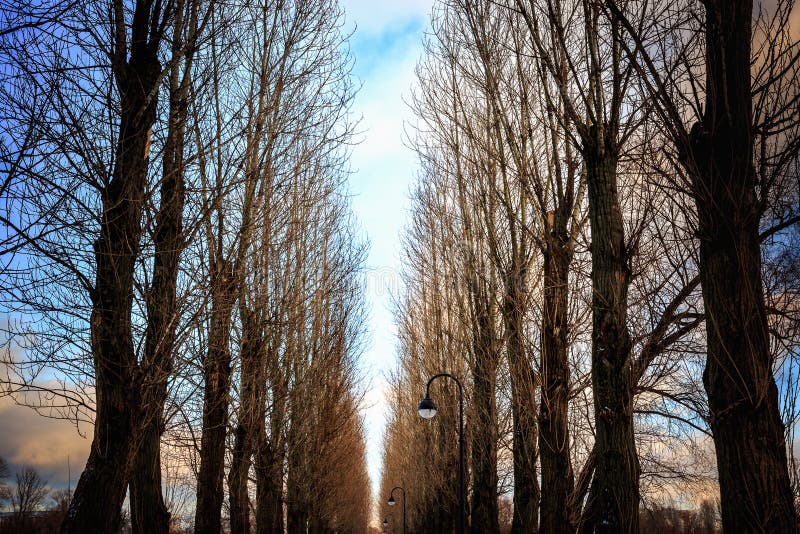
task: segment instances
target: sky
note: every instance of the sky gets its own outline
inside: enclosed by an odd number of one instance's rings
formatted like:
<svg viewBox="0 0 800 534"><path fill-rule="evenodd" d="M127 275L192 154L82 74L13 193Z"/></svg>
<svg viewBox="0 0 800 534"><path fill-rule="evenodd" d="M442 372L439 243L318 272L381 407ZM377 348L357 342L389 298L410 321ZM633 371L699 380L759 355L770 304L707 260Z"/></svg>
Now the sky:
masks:
<svg viewBox="0 0 800 534"><path fill-rule="evenodd" d="M411 119L411 112L404 99L408 100L414 80L414 68L422 53L422 40L433 0L342 0L346 18L346 28L353 32L350 43L355 62L353 74L362 86L352 105L354 117L360 118L359 143L353 147L351 163L353 173L349 181L353 209L362 231L371 244L367 261L368 345L362 360L362 371L367 389L362 412L366 424L369 471L374 492L378 488L381 464L382 437L385 424L386 404L384 397L386 386L385 375L396 365L396 333L390 299L399 289L400 239L408 214L410 192L417 166L415 155L403 143L403 124ZM91 429L85 428L81 436L70 422L42 417L29 408L15 405L8 397L0 398L0 455L10 463L13 472L24 464L35 466L52 488L74 487L87 459L91 438Z"/></svg>
<svg viewBox="0 0 800 534"><path fill-rule="evenodd" d="M408 104L414 82L414 68L421 56L423 35L428 23L432 0L400 0L385 2L362 0L344 0L347 22L356 26L350 45L355 59L354 73L363 85L354 102L354 114L361 119L361 141L353 150L351 163L354 171L350 179L353 210L371 245L367 263L367 287L369 344L361 364L369 387L365 398L363 411L367 435L368 466L374 492L378 490L381 465L382 439L387 409L385 376L396 364L396 330L392 313L392 297L399 290L400 251L401 235L405 226L410 205L410 193L417 169L416 155L403 143L404 124L413 120Z"/></svg>

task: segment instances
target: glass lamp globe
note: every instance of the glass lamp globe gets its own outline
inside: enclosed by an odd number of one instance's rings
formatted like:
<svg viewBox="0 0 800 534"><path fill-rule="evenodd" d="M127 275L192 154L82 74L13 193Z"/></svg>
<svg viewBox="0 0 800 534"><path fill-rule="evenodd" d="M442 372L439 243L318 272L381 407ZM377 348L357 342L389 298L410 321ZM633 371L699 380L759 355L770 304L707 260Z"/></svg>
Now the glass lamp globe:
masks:
<svg viewBox="0 0 800 534"><path fill-rule="evenodd" d="M422 400L421 400L418 406L418 412L420 416L426 419L430 419L434 417L437 412L437 408L434 402L429 398L431 397L427 396Z"/></svg>

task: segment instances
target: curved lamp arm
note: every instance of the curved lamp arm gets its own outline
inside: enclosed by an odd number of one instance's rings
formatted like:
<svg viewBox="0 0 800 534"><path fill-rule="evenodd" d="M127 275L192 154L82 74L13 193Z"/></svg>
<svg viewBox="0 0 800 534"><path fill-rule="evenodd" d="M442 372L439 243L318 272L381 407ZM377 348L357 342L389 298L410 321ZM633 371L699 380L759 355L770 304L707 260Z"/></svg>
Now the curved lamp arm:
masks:
<svg viewBox="0 0 800 534"><path fill-rule="evenodd" d="M405 493L404 488L403 488L399 486L395 486L390 492L390 498L393 498L393 494L395 490L401 490L404 500L405 498Z"/></svg>
<svg viewBox="0 0 800 534"><path fill-rule="evenodd" d="M458 534L464 534L465 530L466 502L464 487L465 476L464 443L464 406L464 401L463 388L461 383L456 377L449 373L440 373L432 376L427 383L425 397L420 403L418 409L420 416L429 419L435 416L437 409L435 404L430 397L430 387L433 381L442 377L446 377L455 381L459 389L459 507L458 530Z"/></svg>
<svg viewBox="0 0 800 534"><path fill-rule="evenodd" d="M450 378L456 382L458 386L459 390L459 395L463 398L463 388L461 382L453 375L449 373L440 373L432 376L429 380L426 386L426 398L430 398L429 392L432 382L436 379L442 377L446 377Z"/></svg>
<svg viewBox="0 0 800 534"><path fill-rule="evenodd" d="M392 488L388 502L389 505L394 505L395 501L393 495L394 491L399 489L402 493L403 499L403 533L405 534L406 530L406 502L405 491L403 487L397 486Z"/></svg>

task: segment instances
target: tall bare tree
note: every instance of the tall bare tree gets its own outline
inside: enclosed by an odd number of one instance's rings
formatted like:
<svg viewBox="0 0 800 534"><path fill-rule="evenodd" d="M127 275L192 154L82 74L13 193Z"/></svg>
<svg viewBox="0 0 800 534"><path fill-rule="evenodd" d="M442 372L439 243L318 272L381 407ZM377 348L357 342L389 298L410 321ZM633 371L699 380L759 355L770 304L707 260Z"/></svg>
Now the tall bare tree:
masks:
<svg viewBox="0 0 800 534"><path fill-rule="evenodd" d="M100 192L102 204L99 236L95 244L95 283L91 290L91 343L95 372L96 406L94 436L87 466L78 482L62 532L111 531L117 524L133 459L142 409L140 390L143 380L150 378L138 367L131 326L134 274L142 228L141 221L148 171L148 161L151 131L156 118L156 102L162 67L158 54L173 9L151 0L135 3L129 31L123 2L115 2L108 6L112 16L108 34L112 39L109 57L119 96L119 122L115 156L109 179Z"/></svg>
<svg viewBox="0 0 800 534"><path fill-rule="evenodd" d="M204 21L200 19L200 3L179 1L175 5L175 20L172 27L172 57L169 65L167 132L161 156L162 164L162 175L159 193L160 203L155 219L154 238L153 279L145 302L147 318L142 365L149 377L148 382L143 384L142 394L144 406L141 441L138 446L130 484L131 521L134 532L169 533L170 518L163 498L160 451L165 422L164 413L168 390L167 383L174 370L173 361L180 316L177 287L181 252L186 245L183 222L185 201L186 141L190 86L192 79L193 51L199 39L198 30Z"/></svg>
<svg viewBox="0 0 800 534"><path fill-rule="evenodd" d="M672 30L676 45L674 50L653 48L646 28L632 23L625 7L607 2L611 18L623 24L632 42L626 47L629 55L640 54L639 70L688 178L686 185L695 201L700 254L699 265L705 309L707 345L707 360L703 380L707 392L718 467L724 528L796 532L797 521L789 480L783 424L778 403L778 389L775 383L762 276L761 245L764 238L797 223L797 211L790 206L772 227L761 230L762 218L772 200L769 189L783 182L780 178L796 156L796 113L789 111L797 100L796 87L785 76L798 71L798 44L787 29L793 2L778 3L754 50L753 1L705 3L704 14L696 14L688 30ZM684 52L679 60L672 53L687 50L689 42L704 44L704 57ZM664 11L653 10L662 29L677 21Z"/></svg>

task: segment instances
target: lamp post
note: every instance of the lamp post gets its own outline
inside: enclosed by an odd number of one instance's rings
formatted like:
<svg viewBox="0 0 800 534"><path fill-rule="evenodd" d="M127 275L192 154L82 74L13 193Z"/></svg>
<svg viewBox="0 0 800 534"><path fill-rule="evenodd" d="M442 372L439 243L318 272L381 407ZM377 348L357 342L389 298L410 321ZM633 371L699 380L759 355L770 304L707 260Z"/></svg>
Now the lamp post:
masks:
<svg viewBox="0 0 800 534"><path fill-rule="evenodd" d="M398 486L391 489L390 496L387 502L389 506L395 506L396 502L393 496L393 492L398 489L402 492L403 500L403 534L407 533L406 532L406 499L405 492L404 488Z"/></svg>
<svg viewBox="0 0 800 534"><path fill-rule="evenodd" d="M384 534L385 532L386 534L388 527L388 520L385 518L382 524Z"/></svg>
<svg viewBox="0 0 800 534"><path fill-rule="evenodd" d="M430 419L434 417L437 411L437 407L430 397L430 387L432 382L436 379L442 377L447 377L455 381L459 389L459 474L458 478L459 492L459 507L458 534L464 534L465 530L465 505L464 482L465 475L464 454L463 402L463 390L462 385L456 377L448 373L440 373L431 377L426 386L426 391L425 398L421 400L418 406L418 412L420 416L426 419Z"/></svg>

